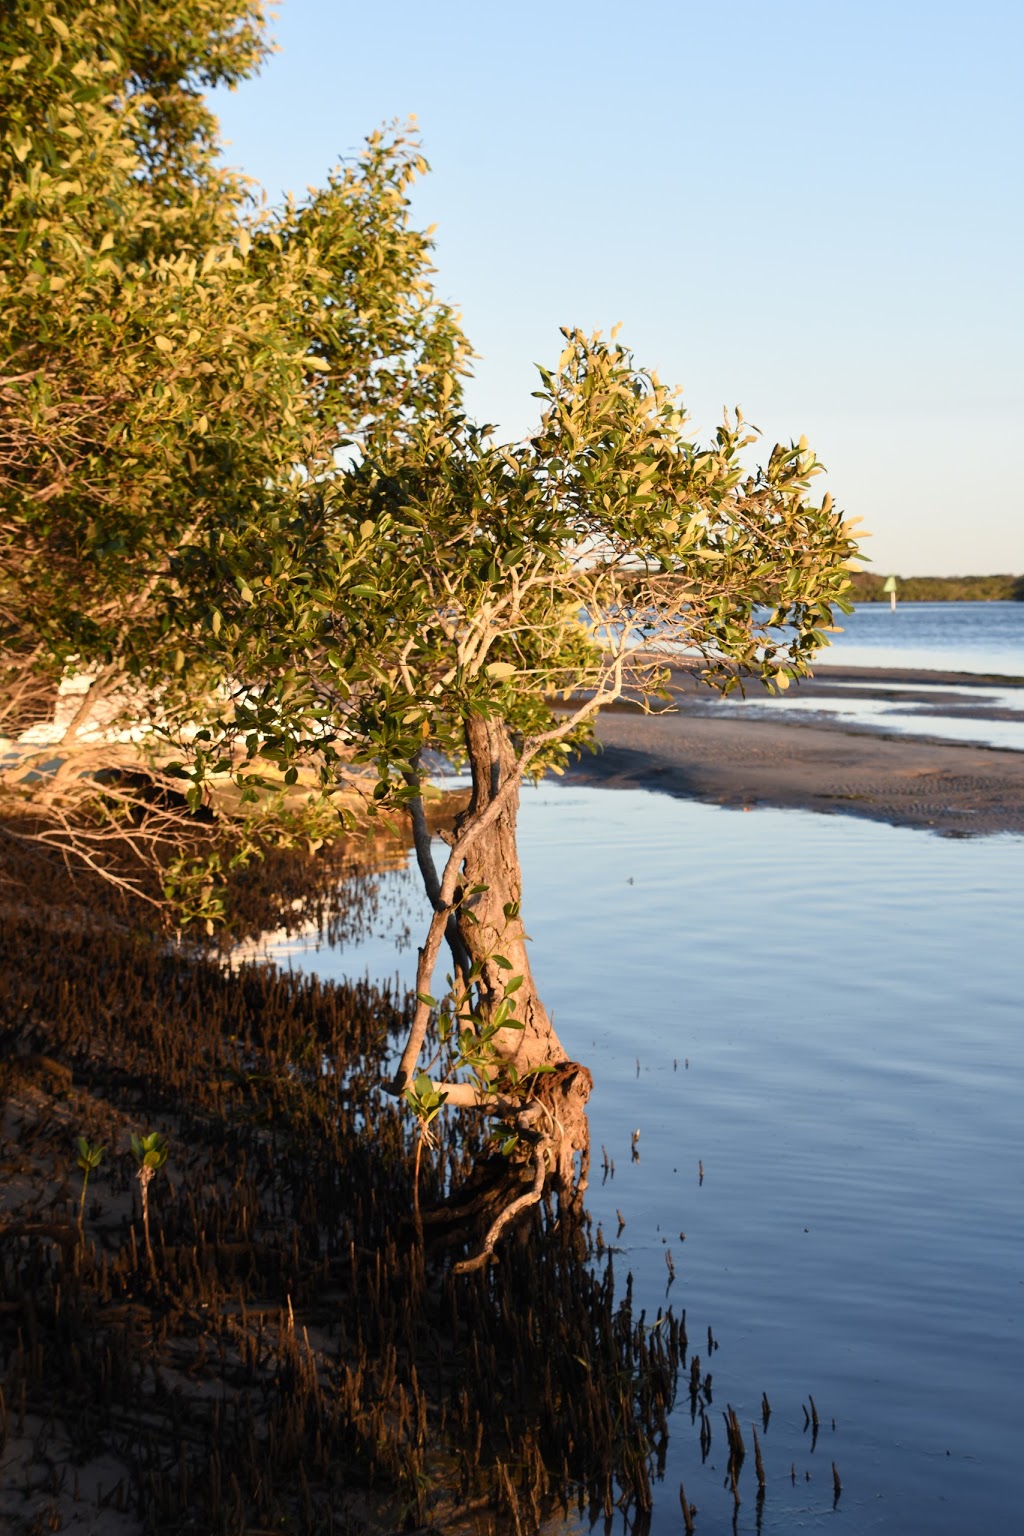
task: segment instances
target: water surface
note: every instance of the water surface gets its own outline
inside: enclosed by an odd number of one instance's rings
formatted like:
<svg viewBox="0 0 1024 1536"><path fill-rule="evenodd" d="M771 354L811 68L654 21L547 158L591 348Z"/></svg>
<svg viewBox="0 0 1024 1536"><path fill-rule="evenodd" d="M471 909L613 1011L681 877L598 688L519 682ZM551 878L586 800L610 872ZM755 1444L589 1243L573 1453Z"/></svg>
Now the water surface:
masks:
<svg viewBox="0 0 1024 1536"><path fill-rule="evenodd" d="M652 1529L679 1532L678 1482L683 1478L702 1533L819 1531L841 1516L848 1531L937 1536L1016 1529L1020 1511L1018 1435L1024 1408L1024 1261L1020 917L1024 839L957 841L867 822L781 811L742 813L645 793L548 785L523 796L524 911L539 981L567 1048L591 1067L594 1162L588 1205L652 1319L666 1299L686 1310L692 1349L713 1374L712 1453L704 1465L683 1391ZM300 957L324 975L412 973L416 952L383 939L367 949ZM726 1402L740 1414L749 1447L739 1512L724 1486ZM769 1493L758 1516L750 1430L765 1392L774 1411L763 1441ZM416 884L399 874L390 878L416 932ZM803 1420L812 1393L823 1424L815 1447ZM843 1479L843 1496L833 1512L832 1461ZM707 1327L719 1345L708 1359Z"/></svg>
<svg viewBox="0 0 1024 1536"><path fill-rule="evenodd" d="M701 713L738 710L758 718L777 720L804 718L810 722L833 723L888 734L906 735L1024 752L1024 687L940 684L873 681L869 683L843 681L829 677L827 695L806 690L798 684L775 696L753 689L744 696L736 693L721 701L708 702Z"/></svg>
<svg viewBox="0 0 1024 1536"><path fill-rule="evenodd" d="M1013 677L1024 676L1024 602L898 602L894 612L887 603L858 604L852 614L835 616L841 632L830 636L832 643L820 660L836 665L919 668Z"/></svg>

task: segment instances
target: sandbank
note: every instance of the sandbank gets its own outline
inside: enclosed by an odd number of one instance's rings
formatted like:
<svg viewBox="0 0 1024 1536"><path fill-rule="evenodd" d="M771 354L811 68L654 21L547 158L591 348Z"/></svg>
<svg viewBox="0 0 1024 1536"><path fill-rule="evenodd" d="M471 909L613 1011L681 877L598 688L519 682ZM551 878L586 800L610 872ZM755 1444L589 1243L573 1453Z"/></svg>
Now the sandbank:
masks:
<svg viewBox="0 0 1024 1536"><path fill-rule="evenodd" d="M643 788L738 808L773 807L858 816L959 837L1024 832L1024 752L888 732L882 727L794 714L769 718L720 699L682 668L674 674L674 707L648 715L626 703L601 712L596 731L601 750L572 767L570 779L610 787ZM959 673L823 666L799 685L802 694L826 708L828 699L854 682L863 695L893 700L894 690L911 705L926 705L932 717L950 711L964 717L964 690L979 689L978 719L990 714L981 689L1019 690L1024 710L1024 678L985 678Z"/></svg>

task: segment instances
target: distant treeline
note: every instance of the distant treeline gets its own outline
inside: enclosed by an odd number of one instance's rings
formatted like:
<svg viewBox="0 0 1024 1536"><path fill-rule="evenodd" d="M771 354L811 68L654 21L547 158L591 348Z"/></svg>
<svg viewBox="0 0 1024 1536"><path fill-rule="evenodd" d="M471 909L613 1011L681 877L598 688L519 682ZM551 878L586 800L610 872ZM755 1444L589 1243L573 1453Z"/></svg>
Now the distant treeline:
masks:
<svg viewBox="0 0 1024 1536"><path fill-rule="evenodd" d="M897 577L897 599L903 601L1024 601L1024 576L991 575L987 576L937 577ZM888 574L861 571L851 573L853 585L850 595L855 602L889 601L889 594L882 590Z"/></svg>

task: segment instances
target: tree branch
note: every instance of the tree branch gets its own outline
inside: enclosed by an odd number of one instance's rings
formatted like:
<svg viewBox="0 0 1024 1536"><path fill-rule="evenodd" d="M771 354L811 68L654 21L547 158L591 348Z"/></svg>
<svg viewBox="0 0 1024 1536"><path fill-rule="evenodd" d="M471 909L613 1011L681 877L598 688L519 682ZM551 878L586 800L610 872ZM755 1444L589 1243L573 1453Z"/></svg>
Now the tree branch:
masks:
<svg viewBox="0 0 1024 1536"><path fill-rule="evenodd" d="M441 882L434 862L429 829L427 825L422 795L417 791L415 798L408 802L416 859L428 898L436 913L441 903ZM449 911L446 918L445 935L455 966L466 976L471 969L472 961L459 933L457 920L454 913ZM418 753L413 761L412 769L404 774L407 783L418 791L422 787Z"/></svg>
<svg viewBox="0 0 1024 1536"><path fill-rule="evenodd" d="M465 825L452 846L438 890L434 913L419 958L416 981L417 1001L413 1022L391 1089L396 1094L402 1093L414 1074L427 1035L431 1005L423 999L429 995L438 954L449 921L454 917L452 904L460 876L460 866L467 851L477 837L496 821L521 784L526 768L546 744L563 738L604 704L620 696L623 684L623 657L614 658L610 671L611 683L599 689L558 725L529 739L508 775L486 807Z"/></svg>

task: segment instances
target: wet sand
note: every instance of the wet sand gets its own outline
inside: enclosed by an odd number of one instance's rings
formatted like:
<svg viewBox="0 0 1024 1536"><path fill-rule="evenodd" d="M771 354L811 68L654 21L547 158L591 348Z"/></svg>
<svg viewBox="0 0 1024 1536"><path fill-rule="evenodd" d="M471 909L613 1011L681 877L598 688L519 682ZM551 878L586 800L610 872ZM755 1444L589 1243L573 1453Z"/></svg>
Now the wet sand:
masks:
<svg viewBox="0 0 1024 1536"><path fill-rule="evenodd" d="M734 807L779 807L858 816L962 837L1008 832L1024 836L1024 753L894 733L872 726L803 715L767 719L720 700L683 671L675 674L676 708L648 716L628 704L602 712L596 730L602 750L571 768L572 780L605 786L643 788ZM926 705L932 716L954 711L936 685L956 688L956 714L963 719L963 690L997 686L1019 692L1024 709L1024 683L1020 679L984 678L954 673L824 667L800 685L801 693L825 706L840 684L856 683L863 695L892 700L894 687L908 703ZM987 701L979 697L976 713L978 720L990 717Z"/></svg>

